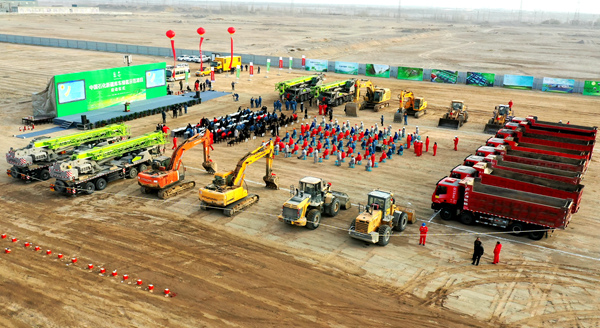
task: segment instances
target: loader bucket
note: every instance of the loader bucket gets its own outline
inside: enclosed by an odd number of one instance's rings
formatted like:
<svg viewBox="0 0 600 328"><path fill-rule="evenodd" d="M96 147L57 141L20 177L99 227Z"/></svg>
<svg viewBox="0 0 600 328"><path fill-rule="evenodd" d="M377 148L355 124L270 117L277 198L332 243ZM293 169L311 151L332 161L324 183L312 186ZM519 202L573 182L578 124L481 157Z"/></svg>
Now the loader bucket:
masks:
<svg viewBox="0 0 600 328"><path fill-rule="evenodd" d="M208 173L213 174L216 172L217 168L217 164L215 162L209 161L207 161L202 163L203 168L208 172Z"/></svg>
<svg viewBox="0 0 600 328"><path fill-rule="evenodd" d="M278 190L279 189L278 185L279 181L279 177L273 174L269 175L271 176L264 176L263 179L266 184L266 187L270 189Z"/></svg>
<svg viewBox="0 0 600 328"><path fill-rule="evenodd" d="M359 116L357 114L359 107L358 103L350 102L351 103L346 103L345 108L346 116L355 117Z"/></svg>
<svg viewBox="0 0 600 328"><path fill-rule="evenodd" d="M455 119L448 119L440 118L439 120L438 127L454 129L458 130L459 129L461 125L459 120Z"/></svg>
<svg viewBox="0 0 600 328"><path fill-rule="evenodd" d="M504 125L500 124L489 123L485 125L484 130L483 132L489 134L496 134L503 126Z"/></svg>
<svg viewBox="0 0 600 328"><path fill-rule="evenodd" d="M402 123L403 121L403 112L401 112L397 111L394 115L394 122L397 123Z"/></svg>

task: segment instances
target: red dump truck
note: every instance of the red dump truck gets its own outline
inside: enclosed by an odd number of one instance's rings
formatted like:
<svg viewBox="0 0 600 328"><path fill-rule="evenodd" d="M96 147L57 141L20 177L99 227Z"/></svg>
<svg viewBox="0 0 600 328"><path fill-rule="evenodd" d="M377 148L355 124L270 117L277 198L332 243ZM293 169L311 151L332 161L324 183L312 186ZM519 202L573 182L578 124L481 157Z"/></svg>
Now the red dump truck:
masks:
<svg viewBox="0 0 600 328"><path fill-rule="evenodd" d="M572 185L549 179L537 177L526 174L517 173L499 168L493 168L491 163L487 163L481 162L472 167L458 165L451 172L450 177L460 179L464 179L468 177L479 177L483 185L490 185L510 189L528 192L564 199L573 199L572 213L576 213L579 209L584 187L585 186L580 184Z"/></svg>
<svg viewBox="0 0 600 328"><path fill-rule="evenodd" d="M507 161L495 155L490 155L486 157L485 162L491 163L492 167L499 168L514 172L516 173L525 174L537 177L544 178L568 184L579 184L582 179L582 172L567 171L545 167L514 162Z"/></svg>
<svg viewBox="0 0 600 328"><path fill-rule="evenodd" d="M529 126L532 130L544 131L552 133L556 133L573 135L589 137L593 137L595 139L597 132L597 126L585 126L570 124L558 123L543 121L538 120L536 116L528 116L526 119L527 123L523 122L519 124Z"/></svg>
<svg viewBox="0 0 600 328"><path fill-rule="evenodd" d="M482 162L486 159L485 158L484 156L472 155L468 155L464 160L464 161L463 165L468 166L472 166L480 162Z"/></svg>
<svg viewBox="0 0 600 328"><path fill-rule="evenodd" d="M468 225L478 223L486 224L507 229L517 236L527 232L528 237L534 240L542 239L549 231L566 228L571 218L573 202L571 199L563 199L483 184L477 178L466 178L461 180L454 178L446 177L438 181L432 197L432 209L440 211L440 216L445 220L451 220L457 218L463 223Z"/></svg>
<svg viewBox="0 0 600 328"><path fill-rule="evenodd" d="M534 153L523 151L516 151L507 145L497 147L483 146L477 149L476 155L485 157L489 155L499 155L502 159L506 161L557 169L567 171L580 172L582 173L586 171L589 163L589 161L582 159L575 159L558 156Z"/></svg>
<svg viewBox="0 0 600 328"><path fill-rule="evenodd" d="M502 139L502 138L491 137L486 142L486 146L498 147L496 146L506 145L510 146L513 151L521 151L562 157L589 160L591 156L591 152L589 151L577 150L543 145L528 143L515 142L512 137Z"/></svg>
<svg viewBox="0 0 600 328"><path fill-rule="evenodd" d="M498 130L495 137L505 139L510 137L514 140L518 142L528 143L549 146L560 148L586 151L593 152L595 141L594 139L589 140L575 139L562 136L558 137L524 132L523 129L518 128L514 130L505 128Z"/></svg>

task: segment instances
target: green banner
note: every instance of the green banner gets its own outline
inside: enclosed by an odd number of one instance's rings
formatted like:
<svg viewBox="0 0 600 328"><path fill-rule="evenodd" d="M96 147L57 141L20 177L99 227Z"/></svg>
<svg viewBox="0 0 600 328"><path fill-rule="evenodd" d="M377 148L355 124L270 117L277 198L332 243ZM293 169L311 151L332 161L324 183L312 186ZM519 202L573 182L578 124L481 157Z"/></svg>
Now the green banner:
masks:
<svg viewBox="0 0 600 328"><path fill-rule="evenodd" d="M423 79L423 68L403 67L398 67L398 73L397 78L400 79L405 80L409 80L422 81Z"/></svg>
<svg viewBox="0 0 600 328"><path fill-rule="evenodd" d="M600 81L584 81L583 95L596 96L600 96Z"/></svg>
<svg viewBox="0 0 600 328"><path fill-rule="evenodd" d="M336 61L335 64L335 73L346 74L354 75L358 75L359 65L358 63L350 62L344 62Z"/></svg>
<svg viewBox="0 0 600 328"><path fill-rule="evenodd" d="M268 59L266 64L266 68L267 74L269 73L270 69L270 59Z"/></svg>
<svg viewBox="0 0 600 328"><path fill-rule="evenodd" d="M312 59L306 59L306 64L305 69L308 71L323 72L327 72L328 68L328 60Z"/></svg>
<svg viewBox="0 0 600 328"><path fill-rule="evenodd" d="M240 77L240 73L241 69L240 65L237 65L236 68L236 78L239 79Z"/></svg>
<svg viewBox="0 0 600 328"><path fill-rule="evenodd" d="M456 84L458 77L458 71L442 70L436 69L432 69L431 74L431 82L442 83Z"/></svg>
<svg viewBox="0 0 600 328"><path fill-rule="evenodd" d="M495 74L493 73L468 72L467 73L466 84L468 85L472 85L488 87L493 87L495 78Z"/></svg>
<svg viewBox="0 0 600 328"><path fill-rule="evenodd" d="M380 77L389 78L390 76L390 67L389 65L367 64L366 65L366 71L365 75L367 76L374 77Z"/></svg>
<svg viewBox="0 0 600 328"><path fill-rule="evenodd" d="M166 63L149 64L115 68L59 75L54 76L55 80L57 108L57 117L81 113L127 102L154 98L166 95L166 78L165 73Z"/></svg>

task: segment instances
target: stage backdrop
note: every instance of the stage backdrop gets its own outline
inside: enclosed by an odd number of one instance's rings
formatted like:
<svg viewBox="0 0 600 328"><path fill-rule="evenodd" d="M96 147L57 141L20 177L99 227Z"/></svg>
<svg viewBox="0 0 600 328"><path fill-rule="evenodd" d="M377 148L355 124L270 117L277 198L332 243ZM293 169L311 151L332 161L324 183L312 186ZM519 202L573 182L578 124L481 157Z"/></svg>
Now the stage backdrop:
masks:
<svg viewBox="0 0 600 328"><path fill-rule="evenodd" d="M158 63L74 73L55 76L56 99L57 117L82 113L118 104L163 96L167 94L165 72L166 62Z"/></svg>

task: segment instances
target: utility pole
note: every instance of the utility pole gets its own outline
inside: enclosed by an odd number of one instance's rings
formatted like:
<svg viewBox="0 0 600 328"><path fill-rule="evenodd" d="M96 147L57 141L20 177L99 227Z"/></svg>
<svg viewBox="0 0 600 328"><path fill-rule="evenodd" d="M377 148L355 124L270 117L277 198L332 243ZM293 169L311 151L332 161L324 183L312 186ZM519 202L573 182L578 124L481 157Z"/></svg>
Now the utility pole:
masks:
<svg viewBox="0 0 600 328"><path fill-rule="evenodd" d="M519 11L518 20L520 22L522 22L522 14L523 4L523 0L521 0L520 3L520 7Z"/></svg>
<svg viewBox="0 0 600 328"><path fill-rule="evenodd" d="M401 0L398 0L397 16L398 19L401 18Z"/></svg>

